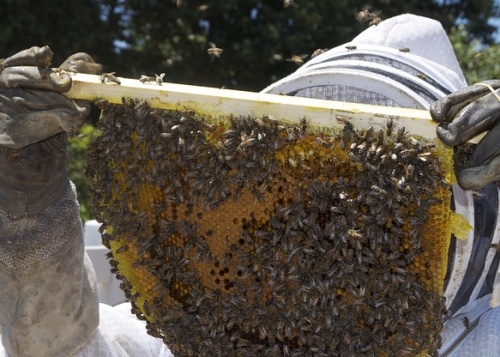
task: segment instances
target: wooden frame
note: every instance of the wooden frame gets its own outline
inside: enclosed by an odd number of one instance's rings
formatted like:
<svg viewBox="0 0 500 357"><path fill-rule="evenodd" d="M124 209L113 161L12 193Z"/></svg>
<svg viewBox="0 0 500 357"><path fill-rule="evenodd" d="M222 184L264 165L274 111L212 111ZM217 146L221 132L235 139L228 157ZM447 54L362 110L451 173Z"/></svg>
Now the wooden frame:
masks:
<svg viewBox="0 0 500 357"><path fill-rule="evenodd" d="M116 77L121 84L106 80L100 76L76 73L72 75L72 89L64 94L71 98L93 101L101 99L118 104L122 102L122 98L133 98L146 101L154 108L173 110L187 108L191 108L206 115L219 117L231 114L236 115L246 115L251 114L255 116L270 115L277 119L298 124L301 118L306 118L310 126L325 128L343 128L343 119L349 119L357 129L377 128L385 127L388 120L393 119L395 130L404 126L407 133L431 140L436 139L435 129L437 124L431 118L428 110L421 110L332 101L289 96L260 93L169 83L143 83L138 80Z"/></svg>

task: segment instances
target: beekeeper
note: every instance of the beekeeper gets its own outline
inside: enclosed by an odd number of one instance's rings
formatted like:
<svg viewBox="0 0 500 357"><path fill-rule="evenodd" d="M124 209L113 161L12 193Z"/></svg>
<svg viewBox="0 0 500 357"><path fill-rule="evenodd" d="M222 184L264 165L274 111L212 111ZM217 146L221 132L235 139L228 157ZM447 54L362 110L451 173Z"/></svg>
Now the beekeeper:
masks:
<svg viewBox="0 0 500 357"><path fill-rule="evenodd" d="M144 326L109 307L98 304L94 273L84 251L82 233L74 187L69 181L64 170L66 133L77 132L88 113L88 103L70 100L59 94L67 89L71 80L69 76L47 71L52 55L43 48L36 48L0 62L0 140L2 167L0 172L0 320L5 353L12 356L169 356L169 352L162 342L147 335ZM449 312L444 321L442 355L500 356L500 310L490 305L500 253L490 247L499 242L499 230L496 226L498 211L498 187L493 183L499 175L496 117L498 82L490 82L468 87L446 34L439 23L427 18L406 14L389 19L369 28L347 44L335 48L312 59L294 73L264 90L268 92L352 102L431 110L433 117L442 123L437 135L448 145L460 145L471 136L484 131L490 132L476 148L469 164L458 175L460 185L453 185L454 209L464 214L474 227L466 241L452 239L444 294ZM95 69L87 56L79 54L67 60L61 67L68 70Z"/></svg>
<svg viewBox="0 0 500 357"><path fill-rule="evenodd" d="M90 103L71 100L60 94L71 87L71 78L66 71L51 71L52 51L47 47L34 47L0 61L0 323L3 349L0 347L0 356L20 357L41 356L61 357L76 356L108 357L139 356L173 356L161 340L148 336L145 326L133 316L98 302L95 272L85 252L78 204L74 186L67 177L65 166L67 134L77 133L89 113ZM96 73L101 68L88 55L81 53L69 57L60 68L69 71Z"/></svg>
<svg viewBox="0 0 500 357"><path fill-rule="evenodd" d="M448 313L444 318L443 343L439 353L443 356L500 356L500 308L493 308L497 303L492 297L493 289L500 258L500 251L491 248L500 242L500 227L496 225L499 209L499 192L495 181L500 179L500 106L500 81L488 81L468 87L450 42L440 23L431 19L410 14L404 14L383 21L370 27L348 43L337 47L316 56L290 75L264 89L264 92L340 101L419 109L430 109L433 118L441 123L437 129L437 135L446 145L460 145L478 134L489 131L476 147L468 163L457 174L458 185L453 185L454 210L465 216L474 228L466 240L451 239L444 294Z"/></svg>

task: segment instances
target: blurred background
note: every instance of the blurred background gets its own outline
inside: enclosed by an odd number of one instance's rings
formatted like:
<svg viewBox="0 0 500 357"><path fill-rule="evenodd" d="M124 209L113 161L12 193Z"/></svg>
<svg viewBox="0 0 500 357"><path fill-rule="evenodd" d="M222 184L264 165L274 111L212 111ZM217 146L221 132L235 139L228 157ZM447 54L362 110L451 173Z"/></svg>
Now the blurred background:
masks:
<svg viewBox="0 0 500 357"><path fill-rule="evenodd" d="M294 71L318 49L328 49L349 41L370 24L357 21L356 14L364 8L377 13L382 20L399 14L410 13L429 17L440 21L448 34L468 83L472 84L485 79L500 78L500 64L496 56L500 54L498 28L500 21L500 5L498 0L382 0L375 1L339 0L332 1L316 0L76 0L70 1L0 0L0 58L32 46L48 45L54 53L53 67L57 67L67 57L76 52L87 52L98 62L105 66L105 72L116 72L116 76L140 79L141 75L154 76L165 72L163 80L169 82L254 91L260 91L268 85ZM92 218L88 192L84 177L86 149L96 132L93 124L98 117L98 111L91 117L79 136L69 141L69 157L67 167L71 178L77 186L83 221ZM211 42L223 50L222 56L213 58L206 54Z"/></svg>

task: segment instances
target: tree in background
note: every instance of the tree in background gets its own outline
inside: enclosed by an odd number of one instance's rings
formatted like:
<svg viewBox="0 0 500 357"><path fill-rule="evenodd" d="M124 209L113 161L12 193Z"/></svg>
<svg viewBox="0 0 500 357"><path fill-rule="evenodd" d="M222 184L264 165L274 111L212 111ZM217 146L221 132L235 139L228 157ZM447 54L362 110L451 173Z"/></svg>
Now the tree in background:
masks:
<svg viewBox="0 0 500 357"><path fill-rule="evenodd" d="M58 65L69 55L82 51L87 52L120 76L138 78L143 74L165 73L165 81L198 85L258 91L295 70L298 64L289 60L294 55L309 55L318 48L330 48L350 40L368 25L356 22L355 15L367 2L363 0L265 0L76 0L64 2L53 0L40 1L28 0L0 0L0 34L0 52L5 56L34 45L49 45L55 53L54 64ZM481 45L493 45L495 27L488 22L499 14L494 0L377 0L369 3L372 8L381 11L382 19L408 12L438 19L449 32L459 21L469 41L476 38ZM207 53L211 41L224 50L222 57L211 60Z"/></svg>
<svg viewBox="0 0 500 357"><path fill-rule="evenodd" d="M54 62L55 67L73 53L82 51L91 54L96 61L106 65L105 70L123 77L138 78L142 75L165 74L164 81L169 82L257 91L294 71L300 63L292 58L307 60L315 49L331 48L350 40L368 26L356 21L355 14L368 3L364 0L224 0L86 0L58 1L0 0L0 55L7 56L27 47L49 45L55 53ZM494 27L489 23L489 19L500 16L494 0L377 0L369 3L372 9L380 11L382 19L405 13L427 16L440 21L448 32L469 83L490 78L500 78L498 65L495 60L500 47L494 44ZM71 179L77 184L83 219L90 218L88 190L83 178L84 156L86 146L95 131L91 126L84 129L89 131L83 139L77 138L70 141L68 167ZM207 52L210 41L223 50L222 56L211 59Z"/></svg>
<svg viewBox="0 0 500 357"><path fill-rule="evenodd" d="M166 72L166 81L190 84L258 91L295 70L297 66L291 59L293 55L309 55L317 49L334 47L350 40L368 25L356 22L355 15L367 1L347 0L331 1L291 0L251 0L241 1L195 0L162 1L154 0L123 0L120 10L123 16L123 29L120 33L120 43L124 45L120 53L120 63L129 66L120 68L120 72L133 77L156 72ZM488 19L498 14L492 0L481 1L467 0L411 0L405 1L381 0L370 2L371 8L381 11L381 19L408 12L438 19L448 31L457 21L466 24L469 35L490 45L495 28L488 24ZM224 50L221 57L211 62L206 52L211 41Z"/></svg>
<svg viewBox="0 0 500 357"><path fill-rule="evenodd" d="M496 44L485 46L479 39L471 38L464 25L460 25L452 28L449 35L451 41L463 72L468 84L472 84L489 79L500 79L500 64L497 62L500 55L500 45Z"/></svg>

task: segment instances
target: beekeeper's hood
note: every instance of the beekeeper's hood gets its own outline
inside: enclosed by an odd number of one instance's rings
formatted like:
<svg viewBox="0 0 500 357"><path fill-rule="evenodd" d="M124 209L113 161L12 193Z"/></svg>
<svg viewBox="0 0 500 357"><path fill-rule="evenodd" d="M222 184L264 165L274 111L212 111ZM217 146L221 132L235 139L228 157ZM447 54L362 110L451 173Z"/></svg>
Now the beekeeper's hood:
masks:
<svg viewBox="0 0 500 357"><path fill-rule="evenodd" d="M283 94L350 102L422 109L428 109L431 102L467 85L449 40L441 24L435 20L410 14L404 14L383 21L378 25L369 27L350 42L327 51L309 61L292 74L266 88L263 92Z"/></svg>

